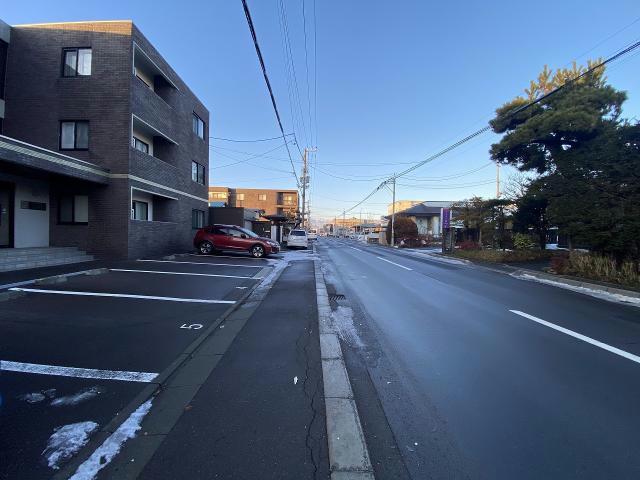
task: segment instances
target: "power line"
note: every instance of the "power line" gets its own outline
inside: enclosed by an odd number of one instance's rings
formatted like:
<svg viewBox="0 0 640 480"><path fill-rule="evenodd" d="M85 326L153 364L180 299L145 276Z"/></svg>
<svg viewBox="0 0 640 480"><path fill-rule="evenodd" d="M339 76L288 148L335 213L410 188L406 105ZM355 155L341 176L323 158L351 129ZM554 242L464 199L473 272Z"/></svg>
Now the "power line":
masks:
<svg viewBox="0 0 640 480"><path fill-rule="evenodd" d="M230 142L241 143L247 143L262 142L274 140L282 139L282 136L278 136L276 137L266 138L262 139L246 140L233 139L218 137L208 137L211 139ZM293 133L287 133L289 134L285 134L285 137L293 135Z"/></svg>
<svg viewBox="0 0 640 480"><path fill-rule="evenodd" d="M311 112L310 90L309 77L308 52L307 45L306 13L306 4L305 0L303 0L302 3L303 30L304 38L305 64L306 77L307 97L307 102L309 122L310 138L310 143L313 147L314 143L314 139Z"/></svg>
<svg viewBox="0 0 640 480"><path fill-rule="evenodd" d="M273 92L268 76L263 58L248 6L246 0L241 0L254 45L259 61L272 104L282 136L282 138L285 144L292 168L292 172L296 180L298 188L300 184L291 155L290 151L282 123Z"/></svg>
<svg viewBox="0 0 640 480"><path fill-rule="evenodd" d="M233 163L223 165L215 167L218 169L243 163L253 159L265 156L267 154L286 146L286 144L283 144L276 147L266 151L262 153L255 154L251 154L251 156L245 159L239 160ZM220 152L217 152L218 155L224 156L233 160L237 160L238 159L228 155L226 155Z"/></svg>
<svg viewBox="0 0 640 480"><path fill-rule="evenodd" d="M582 78L640 47L640 40L626 47L599 63L587 69L579 75L567 81L562 85L514 110L506 115L507 118L512 117L522 112L543 101L567 87L573 84ZM490 130L491 126L487 125L424 160L385 180L379 185L364 199L352 207L342 212L345 214L352 211L377 192L397 179L444 155L450 151L455 149L474 138Z"/></svg>

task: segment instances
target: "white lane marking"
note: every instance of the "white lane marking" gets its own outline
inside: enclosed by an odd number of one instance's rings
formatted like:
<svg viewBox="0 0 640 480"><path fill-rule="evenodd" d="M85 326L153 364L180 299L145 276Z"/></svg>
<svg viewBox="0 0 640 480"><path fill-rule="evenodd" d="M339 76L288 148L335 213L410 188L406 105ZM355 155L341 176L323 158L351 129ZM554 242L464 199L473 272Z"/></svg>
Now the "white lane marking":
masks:
<svg viewBox="0 0 640 480"><path fill-rule="evenodd" d="M361 250L361 249L350 246L347 247L361 252L364 250Z"/></svg>
<svg viewBox="0 0 640 480"><path fill-rule="evenodd" d="M142 421L151 408L153 399L149 399L138 407L78 468L70 480L85 480L94 479L100 470L107 466L120 451L124 443L128 440L134 437L141 428Z"/></svg>
<svg viewBox="0 0 640 480"><path fill-rule="evenodd" d="M379 256L375 258L377 258L381 260L389 263L404 269L407 270L412 270L411 268L401 265Z"/></svg>
<svg viewBox="0 0 640 480"><path fill-rule="evenodd" d="M184 262L180 261L160 260L153 260L139 259L138 262L149 262L164 263L185 264L189 264L209 266L222 266L233 267L256 268L262 268L262 265L252 265L230 264L218 263L196 262Z"/></svg>
<svg viewBox="0 0 640 480"><path fill-rule="evenodd" d="M128 269L110 269L110 271L119 272L149 273L154 274L180 275L196 276L215 277L225 278L248 279L254 279L254 277L229 275L196 273L184 272L155 271L142 270Z"/></svg>
<svg viewBox="0 0 640 480"><path fill-rule="evenodd" d="M22 291L32 293L54 294L78 296L93 296L104 297L127 298L149 300L167 301L193 303L229 304L235 303L235 301L184 298L156 296L125 294L94 292L68 291L51 290L43 289L19 288L11 288L12 291Z"/></svg>
<svg viewBox="0 0 640 480"><path fill-rule="evenodd" d="M509 310L510 312L528 319L573 337L610 352L637 363L640 363L640 357L625 351L601 342L581 334L565 328L546 321L532 315L516 310Z"/></svg>
<svg viewBox="0 0 640 480"><path fill-rule="evenodd" d="M148 372L143 372L125 371L94 369L49 365L0 360L0 370L5 371L11 371L15 372L57 376L83 378L89 378L105 380L117 380L135 382L150 382L159 374Z"/></svg>

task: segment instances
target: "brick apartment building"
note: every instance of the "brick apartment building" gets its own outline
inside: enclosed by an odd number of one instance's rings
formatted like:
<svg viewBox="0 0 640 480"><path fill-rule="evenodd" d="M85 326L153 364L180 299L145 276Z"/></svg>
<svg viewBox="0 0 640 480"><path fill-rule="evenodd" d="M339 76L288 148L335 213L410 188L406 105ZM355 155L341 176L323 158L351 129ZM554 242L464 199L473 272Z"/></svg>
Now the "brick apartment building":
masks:
<svg viewBox="0 0 640 480"><path fill-rule="evenodd" d="M283 215L295 218L298 207L298 190L292 190L259 189L219 187L213 186L209 188L209 201L212 206L222 206L223 204L229 207L241 207L252 209L264 210L266 215Z"/></svg>
<svg viewBox="0 0 640 480"><path fill-rule="evenodd" d="M99 257L136 258L192 248L193 228L205 223L207 209L209 112L131 21L93 21L9 26L0 21L0 247L22 247L75 246Z"/></svg>

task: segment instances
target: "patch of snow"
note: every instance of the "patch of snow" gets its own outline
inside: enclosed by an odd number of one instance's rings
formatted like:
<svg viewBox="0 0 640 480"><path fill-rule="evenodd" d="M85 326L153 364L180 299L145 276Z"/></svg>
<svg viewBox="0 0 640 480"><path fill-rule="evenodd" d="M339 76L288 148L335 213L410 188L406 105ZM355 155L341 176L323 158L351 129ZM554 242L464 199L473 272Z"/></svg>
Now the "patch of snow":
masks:
<svg viewBox="0 0 640 480"><path fill-rule="evenodd" d="M56 389L52 388L38 392L29 393L22 395L18 396L17 398L31 404L39 403L47 398L54 398L56 394Z"/></svg>
<svg viewBox="0 0 640 480"><path fill-rule="evenodd" d="M431 251L425 251L409 249L404 250L408 255L418 257L425 258L438 262L451 264L456 265L467 265L470 263L466 260L450 258L435 252Z"/></svg>
<svg viewBox="0 0 640 480"><path fill-rule="evenodd" d="M339 336L350 345L354 347L363 348L364 344L358 333L353 320L353 311L350 307L344 306L338 306L336 310L331 312L331 319L338 332Z"/></svg>
<svg viewBox="0 0 640 480"><path fill-rule="evenodd" d="M88 442L90 434L98 427L97 423L90 421L71 424L56 428L47 443L47 446L42 454L47 460L48 466L54 470L58 470L61 462L71 457Z"/></svg>
<svg viewBox="0 0 640 480"><path fill-rule="evenodd" d="M640 307L640 298L594 289L586 287L571 285L562 282L541 278L528 274L511 274L514 278L546 284L584 294L608 301Z"/></svg>
<svg viewBox="0 0 640 480"><path fill-rule="evenodd" d="M86 388L76 393L76 394L59 397L51 401L51 406L72 406L95 397L104 391L100 387L94 386L95 387Z"/></svg>
<svg viewBox="0 0 640 480"><path fill-rule="evenodd" d="M296 376L295 375L293 381L294 385L296 385L298 381L298 377Z"/></svg>
<svg viewBox="0 0 640 480"><path fill-rule="evenodd" d="M93 453L87 460L80 465L70 480L93 480L100 470L110 463L112 459L116 456L125 442L129 439L133 438L141 427L142 420L149 411L152 405L152 398L141 405L122 423L118 429L107 438Z"/></svg>
<svg viewBox="0 0 640 480"><path fill-rule="evenodd" d="M19 396L18 399L25 401L28 403L33 404L38 403L46 399L45 394L38 392L35 393L29 393L22 395Z"/></svg>

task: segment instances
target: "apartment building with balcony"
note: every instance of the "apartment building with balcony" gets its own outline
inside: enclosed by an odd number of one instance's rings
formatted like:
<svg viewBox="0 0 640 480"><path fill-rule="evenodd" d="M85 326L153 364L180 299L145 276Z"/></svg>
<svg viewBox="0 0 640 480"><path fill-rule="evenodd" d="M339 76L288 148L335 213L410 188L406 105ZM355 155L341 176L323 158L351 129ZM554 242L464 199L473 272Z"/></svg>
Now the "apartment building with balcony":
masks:
<svg viewBox="0 0 640 480"><path fill-rule="evenodd" d="M209 201L211 206L220 206L225 205L229 207L242 207L250 209L264 210L266 215L274 215L287 216L291 218L295 218L298 207L298 191L285 189L281 190L275 189L234 188L213 186L209 188Z"/></svg>
<svg viewBox="0 0 640 480"><path fill-rule="evenodd" d="M98 257L111 258L137 258L191 249L194 229L204 224L207 212L209 111L131 21L89 21L8 26L0 21L0 247L77 247Z"/></svg>

